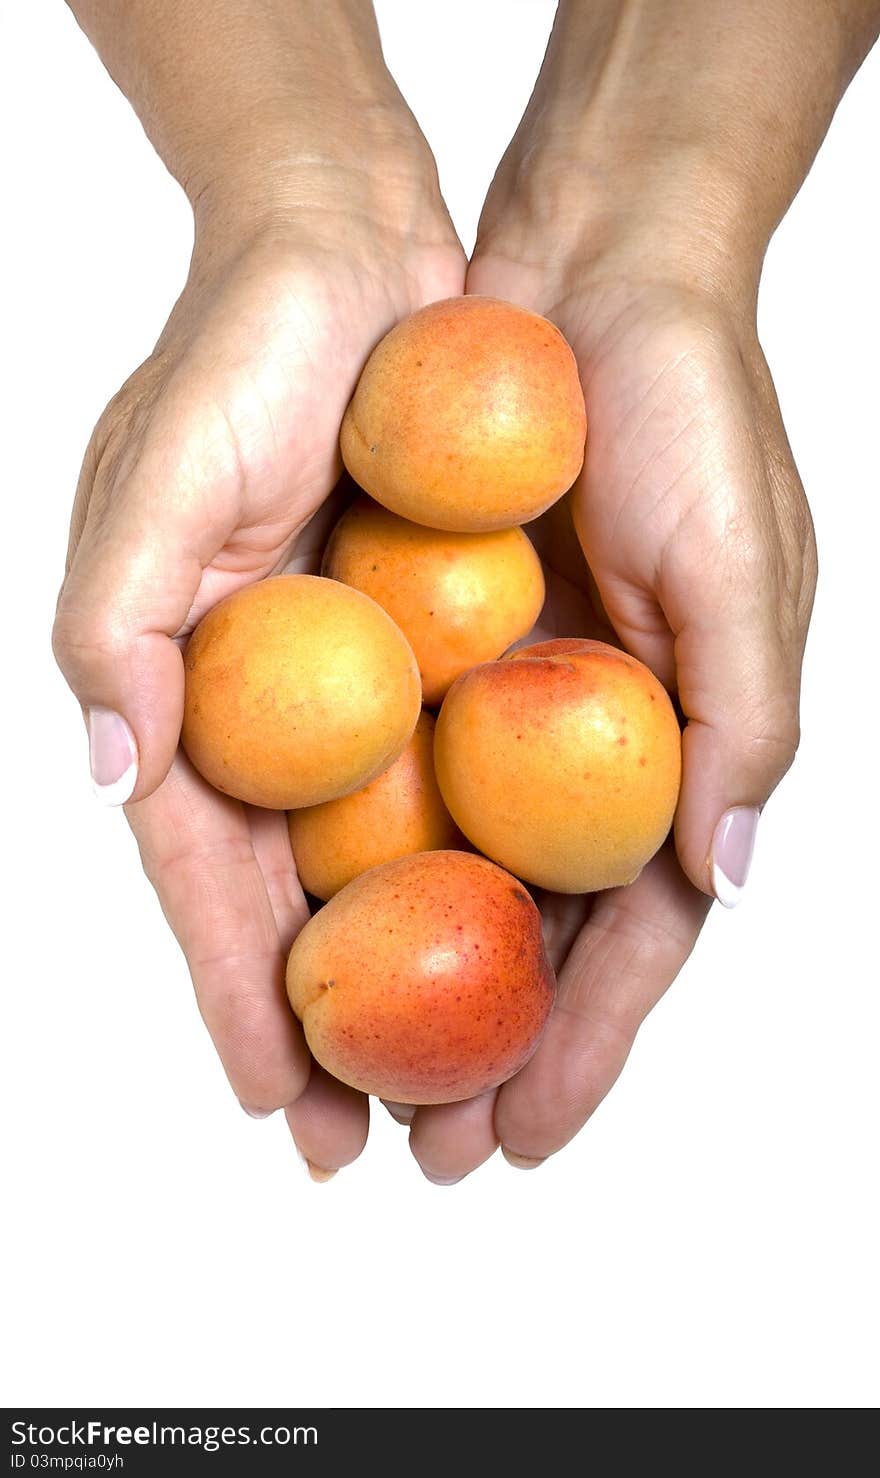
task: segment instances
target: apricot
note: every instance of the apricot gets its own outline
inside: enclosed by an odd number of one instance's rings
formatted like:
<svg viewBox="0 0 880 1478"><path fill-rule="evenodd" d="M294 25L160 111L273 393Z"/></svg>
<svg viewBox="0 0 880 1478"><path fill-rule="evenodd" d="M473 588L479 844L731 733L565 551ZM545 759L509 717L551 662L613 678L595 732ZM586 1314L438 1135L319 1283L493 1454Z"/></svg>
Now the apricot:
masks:
<svg viewBox="0 0 880 1478"><path fill-rule="evenodd" d="M418 670L408 642L384 610L364 594L340 583L310 575L282 575L245 587L218 603L198 624L185 653L186 685L182 743L195 768L220 791L258 806L285 809L321 803L361 787L392 764L409 741L420 712L421 698Z"/></svg>
<svg viewBox="0 0 880 1478"><path fill-rule="evenodd" d="M432 303L396 325L371 352L343 421L340 444L343 461L356 482L389 510L429 527L458 531L492 530L525 523L537 517L572 485L583 464L586 430L584 402L574 355L560 331L546 319L514 304L489 297L467 296Z"/></svg>
<svg viewBox="0 0 880 1478"><path fill-rule="evenodd" d="M471 1097L505 1081L523 1066L537 1046L553 1000L556 979L545 955L539 910L522 884L490 862L471 853L439 850L394 860L361 874L312 917L294 942L287 965L287 992L314 1058L336 1078L364 1092L405 1103L443 1103Z"/></svg>
<svg viewBox="0 0 880 1478"><path fill-rule="evenodd" d="M519 527L478 533L457 533L426 528L396 515L368 499L358 499L337 524L325 552L323 572L370 595L389 613L410 641L420 669L425 704L439 704L454 679L470 667L495 658L531 630L543 606L545 590L541 563L527 535Z"/></svg>
<svg viewBox="0 0 880 1478"><path fill-rule="evenodd" d="M565 638L525 647L498 662L481 665L457 680L444 701L435 730L435 767L443 799L462 831L478 849L528 882L562 893L591 892L631 882L664 841L672 821L680 785L681 739L675 712L665 689L640 661L602 642Z"/></svg>
<svg viewBox="0 0 880 1478"><path fill-rule="evenodd" d="M407 747L388 769L362 789L314 807L290 812L288 819L289 833L300 880L305 890L326 901L360 873L387 861L418 852L462 847L464 840L445 807L435 777L433 759L434 719L423 711Z"/></svg>

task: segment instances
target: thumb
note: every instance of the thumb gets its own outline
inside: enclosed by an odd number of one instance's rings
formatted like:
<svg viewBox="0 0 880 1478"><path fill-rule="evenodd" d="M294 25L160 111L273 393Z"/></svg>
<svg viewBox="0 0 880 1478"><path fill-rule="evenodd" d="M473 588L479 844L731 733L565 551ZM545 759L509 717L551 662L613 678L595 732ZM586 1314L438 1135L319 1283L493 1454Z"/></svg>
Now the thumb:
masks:
<svg viewBox="0 0 880 1478"><path fill-rule="evenodd" d="M721 579L694 568L677 572L673 589L687 593L662 599L674 637L674 657L679 699L687 721L683 736L682 788L675 819L675 839L680 862L693 884L731 908L738 902L749 871L761 809L792 763L798 745L800 673L812 592L811 575L803 578L804 597L792 600L789 579L778 582L773 578L773 561L748 559L744 565L728 564Z"/></svg>
<svg viewBox="0 0 880 1478"><path fill-rule="evenodd" d="M201 581L203 563L212 556L199 546L217 532L205 526L217 520L219 498L200 522L189 483L167 459L142 452L124 478L102 486L101 467L88 482L88 506L82 533L61 592L53 632L56 661L84 711L89 731L90 768L97 796L111 806L145 798L163 782L177 749L183 713L184 675L182 654L174 638L184 629Z"/></svg>

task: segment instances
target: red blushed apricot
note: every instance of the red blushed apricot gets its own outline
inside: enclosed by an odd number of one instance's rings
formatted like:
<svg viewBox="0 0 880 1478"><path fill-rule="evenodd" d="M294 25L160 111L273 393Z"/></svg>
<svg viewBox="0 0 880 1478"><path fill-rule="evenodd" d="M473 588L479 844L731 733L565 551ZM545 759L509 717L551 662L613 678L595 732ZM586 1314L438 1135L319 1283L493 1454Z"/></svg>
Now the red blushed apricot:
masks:
<svg viewBox="0 0 880 1478"><path fill-rule="evenodd" d="M420 1104L449 1102L471 1097L507 1080L525 1064L538 1043L554 998L555 978L545 955L539 912L523 885L493 864L468 852L436 851L392 861L358 876L311 919L294 942L287 966L287 993L315 1059L342 1082L391 1101Z"/></svg>
<svg viewBox="0 0 880 1478"><path fill-rule="evenodd" d="M473 670L453 684L440 712L435 735L435 767L440 788L450 813L469 840L482 852L530 883L565 893L590 892L632 882L670 832L682 773L680 728L666 690L642 663L605 643L580 638L539 643Z"/></svg>
<svg viewBox="0 0 880 1478"><path fill-rule="evenodd" d="M307 891L326 901L359 874L386 861L418 852L455 849L466 844L445 807L435 777L433 759L434 719L423 711L408 746L392 766L363 789L321 805L291 812L288 818L290 837L300 882Z"/></svg>
<svg viewBox="0 0 880 1478"><path fill-rule="evenodd" d="M336 526L325 553L323 573L365 592L387 611L410 641L420 669L425 704L439 704L454 679L474 665L499 657L508 647L532 630L543 605L545 590L541 562L523 529L515 528L479 533L459 533L430 529L402 518L364 497L353 504Z"/></svg>
<svg viewBox="0 0 880 1478"><path fill-rule="evenodd" d="M361 787L392 764L410 739L421 708L420 680L411 647L385 611L361 592L327 579L306 575L281 575L243 588L211 608L193 633L185 653L186 680L182 743L195 768L219 791L259 806L284 809L316 804Z"/></svg>
<svg viewBox="0 0 880 1478"><path fill-rule="evenodd" d="M340 444L344 463L357 483L392 512L430 527L464 532L505 528L535 519L572 485L583 464L586 430L584 402L574 355L560 331L545 318L505 301L472 295L433 303L395 326L377 346L367 362L343 421Z"/></svg>

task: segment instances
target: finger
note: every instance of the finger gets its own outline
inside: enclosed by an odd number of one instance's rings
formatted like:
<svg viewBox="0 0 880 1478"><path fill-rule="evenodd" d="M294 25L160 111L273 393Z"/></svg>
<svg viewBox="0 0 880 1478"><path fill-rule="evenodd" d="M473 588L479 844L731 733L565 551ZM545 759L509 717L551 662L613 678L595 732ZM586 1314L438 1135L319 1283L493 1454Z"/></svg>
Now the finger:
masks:
<svg viewBox="0 0 880 1478"><path fill-rule="evenodd" d="M297 877L291 846L286 814L246 805L244 811L247 820L254 852L276 922L282 954L286 958L296 936L308 921L310 915L303 891Z"/></svg>
<svg viewBox="0 0 880 1478"><path fill-rule="evenodd" d="M198 395L188 412L185 394L168 406L154 405L144 428L134 425L135 413L107 412L120 417L108 432L99 427L84 466L75 524L83 523L59 601L53 636L56 660L89 719L91 768L98 793L108 804L146 797L161 783L173 760L181 725L184 683L182 655L173 638L186 627L204 570L235 525L240 479L225 419ZM87 513L82 521L83 487L88 489Z"/></svg>
<svg viewBox="0 0 880 1478"><path fill-rule="evenodd" d="M493 1114L497 1091L493 1089L475 1098L451 1104L420 1106L416 1111L410 1131L410 1147L426 1178L436 1185L455 1184L487 1160L496 1150L498 1141L493 1122Z"/></svg>
<svg viewBox="0 0 880 1478"><path fill-rule="evenodd" d="M369 1099L363 1094L333 1078L314 1063L306 1089L285 1111L288 1124L298 1150L305 1160L311 1178L319 1183L331 1179L341 1167L349 1164L360 1155L366 1143L369 1126Z"/></svg>
<svg viewBox="0 0 880 1478"><path fill-rule="evenodd" d="M749 870L760 811L793 761L799 740L800 676L813 589L803 547L795 550L788 530L773 528L738 538L733 532L712 547L701 531L682 538L670 553L661 576L660 596L675 639L675 661L679 701L687 721L683 736L683 777L674 827L680 862L695 885L730 907L738 901Z"/></svg>
<svg viewBox="0 0 880 1478"><path fill-rule="evenodd" d="M284 983L285 954L270 900L256 856L244 806L212 790L180 752L164 784L149 798L125 808L139 846L145 870L157 890L162 908L187 958L201 1012L236 1096L250 1112L267 1113L294 1101L307 1085L311 1061L300 1030L288 1003Z"/></svg>
<svg viewBox="0 0 880 1478"><path fill-rule="evenodd" d="M473 1099L446 1105L422 1106L415 1110L410 1106L386 1103L388 1110L399 1123L411 1123L410 1148L427 1178L434 1183L443 1185L456 1183L491 1157L499 1144L493 1117L498 1090L493 1089ZM558 965L566 954L587 912L588 902L585 898L541 893L539 899L542 915L545 946L554 965Z"/></svg>
<svg viewBox="0 0 880 1478"><path fill-rule="evenodd" d="M383 1106L394 1120L400 1125L409 1126L416 1112L416 1106L381 1099Z"/></svg>
<svg viewBox="0 0 880 1478"><path fill-rule="evenodd" d="M541 910L543 939L546 951L554 970L558 971L566 958L589 913L591 899L589 895L560 894L542 890L535 890L535 900Z"/></svg>
<svg viewBox="0 0 880 1478"><path fill-rule="evenodd" d="M632 885L597 895L589 918L560 974L557 1000L541 1044L532 1060L499 1092L494 1125L506 1158L527 1169L566 1145L588 1119L619 1075L641 1022L675 978L690 953L710 905L683 875L671 846L667 845Z"/></svg>

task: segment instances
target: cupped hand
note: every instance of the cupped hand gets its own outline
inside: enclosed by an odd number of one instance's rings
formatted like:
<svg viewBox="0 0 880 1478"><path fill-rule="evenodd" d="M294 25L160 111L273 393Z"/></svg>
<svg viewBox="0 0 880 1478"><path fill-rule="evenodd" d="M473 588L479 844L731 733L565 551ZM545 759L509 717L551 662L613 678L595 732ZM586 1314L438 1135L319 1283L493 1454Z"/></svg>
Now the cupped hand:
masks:
<svg viewBox="0 0 880 1478"><path fill-rule="evenodd" d="M800 669L816 578L815 546L809 512L787 442L771 380L757 340L752 305L738 309L712 290L608 260L555 262L552 242L533 241L524 256L493 248L494 232L469 269L467 290L511 299L551 317L575 348L585 394L589 427L585 469L569 499L571 518L559 507L531 528L547 565L549 597L541 632L600 636L619 643L648 665L677 697L684 717L682 790L672 838L632 885L581 899L555 897L544 899L549 947L560 970L558 1001L539 1050L519 1075L498 1091L466 1104L393 1111L412 1123L411 1146L426 1175L447 1182L461 1178L501 1146L510 1161L529 1169L559 1149L579 1130L617 1078L642 1020L672 982L696 941L713 896L732 906L744 884L760 810L791 763L797 746Z"/></svg>
<svg viewBox="0 0 880 1478"><path fill-rule="evenodd" d="M178 747L184 684L181 644L206 610L231 591L289 566L312 567L320 542L320 511L339 476L338 435L342 415L365 358L392 324L426 302L463 290L464 259L445 211L392 213L390 183L385 183L387 210L372 220L353 204L350 216L317 207L262 224L245 243L198 240L189 281L152 356L130 379L104 412L88 447L73 514L69 560L53 634L57 659L88 720L93 775L99 795L125 806L145 867L188 960L201 1010L237 1097L256 1116L284 1107L298 1147L320 1175L354 1159L367 1137L367 1100L314 1069L283 990L284 959L308 912L294 869L284 816L248 807L217 793L196 774Z"/></svg>

